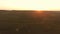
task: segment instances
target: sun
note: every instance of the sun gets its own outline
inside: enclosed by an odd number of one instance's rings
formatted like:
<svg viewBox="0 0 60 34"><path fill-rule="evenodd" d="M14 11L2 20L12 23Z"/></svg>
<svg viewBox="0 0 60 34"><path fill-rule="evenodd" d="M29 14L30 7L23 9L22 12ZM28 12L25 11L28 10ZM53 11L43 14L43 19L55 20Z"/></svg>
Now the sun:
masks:
<svg viewBox="0 0 60 34"><path fill-rule="evenodd" d="M35 12L39 14L39 13L43 13L43 10L34 10Z"/></svg>

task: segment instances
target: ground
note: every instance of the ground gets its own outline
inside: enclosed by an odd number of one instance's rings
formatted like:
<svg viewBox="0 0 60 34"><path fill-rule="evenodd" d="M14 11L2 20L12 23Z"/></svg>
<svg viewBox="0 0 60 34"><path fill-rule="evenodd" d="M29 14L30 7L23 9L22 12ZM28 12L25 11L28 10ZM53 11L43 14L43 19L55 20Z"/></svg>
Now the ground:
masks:
<svg viewBox="0 0 60 34"><path fill-rule="evenodd" d="M43 11L45 12L41 14L39 13L40 14L33 12L35 11L28 11L30 12L26 11L25 12L23 11L24 12L20 11L0 11L0 33L3 34L60 34L60 12L58 11Z"/></svg>

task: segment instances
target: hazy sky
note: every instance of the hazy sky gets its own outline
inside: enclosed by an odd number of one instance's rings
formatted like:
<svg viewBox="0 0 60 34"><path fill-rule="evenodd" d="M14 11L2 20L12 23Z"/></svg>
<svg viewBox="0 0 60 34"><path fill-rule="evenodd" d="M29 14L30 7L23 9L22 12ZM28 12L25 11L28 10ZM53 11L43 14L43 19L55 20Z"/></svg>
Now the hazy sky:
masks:
<svg viewBox="0 0 60 34"><path fill-rule="evenodd" d="M17 10L60 10L60 0L0 0L0 9L10 10L14 10L12 9Z"/></svg>

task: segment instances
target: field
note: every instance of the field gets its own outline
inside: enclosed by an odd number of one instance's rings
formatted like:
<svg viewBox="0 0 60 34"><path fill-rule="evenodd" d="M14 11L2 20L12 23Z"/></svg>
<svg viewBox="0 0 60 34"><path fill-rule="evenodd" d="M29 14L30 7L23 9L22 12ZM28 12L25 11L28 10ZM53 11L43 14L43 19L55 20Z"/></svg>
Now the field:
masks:
<svg viewBox="0 0 60 34"><path fill-rule="evenodd" d="M43 11L43 13L41 13L33 11L10 11L0 10L0 34L60 34L60 11Z"/></svg>

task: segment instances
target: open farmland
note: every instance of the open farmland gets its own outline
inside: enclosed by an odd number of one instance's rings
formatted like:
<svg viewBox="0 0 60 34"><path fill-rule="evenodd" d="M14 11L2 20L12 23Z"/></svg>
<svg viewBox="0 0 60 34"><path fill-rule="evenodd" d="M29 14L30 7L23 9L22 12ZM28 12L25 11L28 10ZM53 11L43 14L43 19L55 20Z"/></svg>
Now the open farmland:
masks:
<svg viewBox="0 0 60 34"><path fill-rule="evenodd" d="M60 34L60 11L43 11L43 13L38 13L34 11L17 11L13 10L15 11L10 11L0 10L0 33L3 34Z"/></svg>

